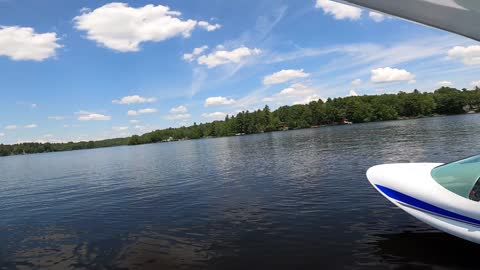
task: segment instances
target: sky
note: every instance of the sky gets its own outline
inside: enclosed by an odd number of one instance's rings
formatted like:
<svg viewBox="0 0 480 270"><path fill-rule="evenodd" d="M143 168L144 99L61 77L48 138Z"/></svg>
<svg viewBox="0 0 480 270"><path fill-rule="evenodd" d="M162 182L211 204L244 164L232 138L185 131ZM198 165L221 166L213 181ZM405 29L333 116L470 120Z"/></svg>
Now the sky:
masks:
<svg viewBox="0 0 480 270"><path fill-rule="evenodd" d="M441 86L471 89L480 84L480 48L479 43L460 36L369 10L327 0L284 1L280 0L232 1L210 0L188 1L133 1L129 2L33 0L0 0L0 143L37 142L58 142L105 139L145 133L152 130L213 121L244 110L255 110L267 104L273 109L283 105L303 104L314 100L355 95L370 95L414 90L433 91Z"/></svg>

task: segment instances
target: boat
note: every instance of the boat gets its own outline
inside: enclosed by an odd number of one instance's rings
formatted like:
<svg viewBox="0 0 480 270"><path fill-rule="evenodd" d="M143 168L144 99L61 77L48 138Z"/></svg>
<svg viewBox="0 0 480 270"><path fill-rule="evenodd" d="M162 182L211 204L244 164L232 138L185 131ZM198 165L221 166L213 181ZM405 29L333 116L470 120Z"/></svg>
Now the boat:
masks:
<svg viewBox="0 0 480 270"><path fill-rule="evenodd" d="M375 189L395 205L416 218L440 230L461 238L480 244L480 155L445 164L439 163L405 163L377 165L367 170L367 178Z"/></svg>
<svg viewBox="0 0 480 270"><path fill-rule="evenodd" d="M480 173L480 156L475 156L447 164L435 163L421 163L387 164L375 166L367 170L367 178L376 190L397 206L418 219L438 229L458 237L480 244L480 185L479 181ZM480 42L480 31L478 26L480 22L480 1L476 0L366 0L344 0L355 5L369 8L374 10L462 35Z"/></svg>

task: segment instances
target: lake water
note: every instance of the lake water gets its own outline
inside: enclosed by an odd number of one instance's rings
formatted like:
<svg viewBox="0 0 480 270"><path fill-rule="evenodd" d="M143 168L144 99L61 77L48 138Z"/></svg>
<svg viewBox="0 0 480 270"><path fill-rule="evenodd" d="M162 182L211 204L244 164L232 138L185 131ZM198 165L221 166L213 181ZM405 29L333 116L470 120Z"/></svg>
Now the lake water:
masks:
<svg viewBox="0 0 480 270"><path fill-rule="evenodd" d="M326 269L478 269L479 246L432 229L396 208L373 189L365 177L366 168L379 163L428 161L445 162L480 153L480 115L457 116L341 126L234 137L56 153L51 153L0 158L0 269L66 269L70 268L91 269Z"/></svg>

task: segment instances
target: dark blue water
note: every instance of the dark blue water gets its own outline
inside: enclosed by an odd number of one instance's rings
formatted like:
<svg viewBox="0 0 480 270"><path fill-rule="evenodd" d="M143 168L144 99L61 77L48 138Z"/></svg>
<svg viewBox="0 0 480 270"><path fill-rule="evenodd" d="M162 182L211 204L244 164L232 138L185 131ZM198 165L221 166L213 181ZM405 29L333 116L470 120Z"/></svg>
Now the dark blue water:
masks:
<svg viewBox="0 0 480 270"><path fill-rule="evenodd" d="M480 153L480 114L447 117L330 127L236 137L44 154L0 158L0 269L171 269L456 269L478 269L479 246L437 231L415 220L389 203L370 186L365 176L366 169L378 163L427 161L444 162Z"/></svg>

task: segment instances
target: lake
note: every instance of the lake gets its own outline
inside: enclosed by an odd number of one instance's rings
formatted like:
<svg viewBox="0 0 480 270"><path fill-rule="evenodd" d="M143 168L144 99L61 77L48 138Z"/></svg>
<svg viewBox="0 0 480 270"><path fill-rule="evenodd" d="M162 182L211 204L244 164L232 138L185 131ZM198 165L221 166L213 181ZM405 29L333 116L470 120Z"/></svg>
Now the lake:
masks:
<svg viewBox="0 0 480 270"><path fill-rule="evenodd" d="M477 257L480 252L480 246L440 232L416 220L391 204L371 187L364 174L369 167L380 163L425 161L445 162L480 153L480 115L455 116L328 127L234 137L19 156L0 157L0 269L171 269L461 269L478 269Z"/></svg>

